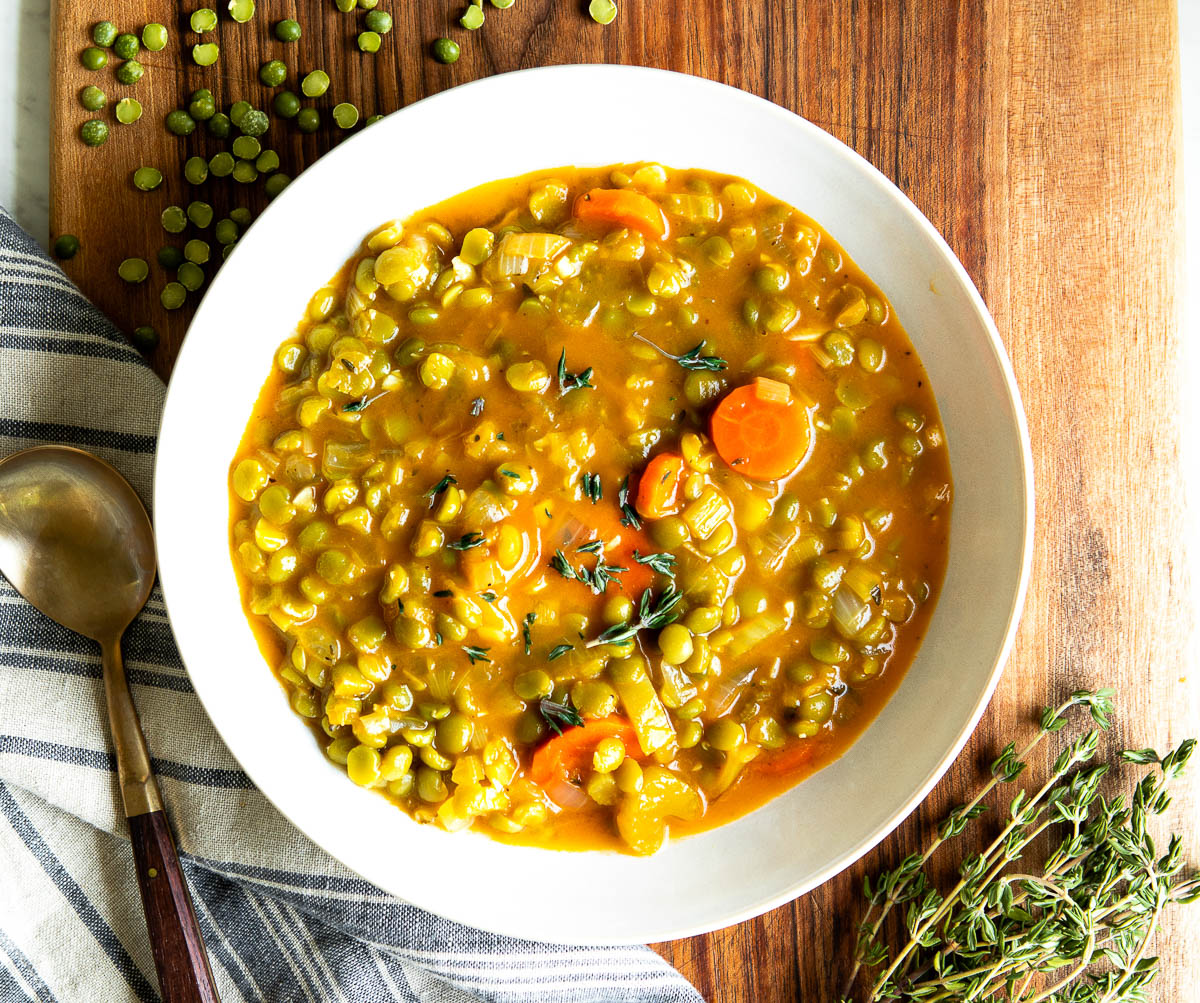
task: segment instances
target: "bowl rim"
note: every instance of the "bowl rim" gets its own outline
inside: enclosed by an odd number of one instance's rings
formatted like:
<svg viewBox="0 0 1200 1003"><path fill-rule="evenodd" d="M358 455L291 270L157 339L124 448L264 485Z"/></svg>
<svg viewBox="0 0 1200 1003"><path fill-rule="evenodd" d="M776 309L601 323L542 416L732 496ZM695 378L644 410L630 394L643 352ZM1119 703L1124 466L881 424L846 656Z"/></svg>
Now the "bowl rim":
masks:
<svg viewBox="0 0 1200 1003"><path fill-rule="evenodd" d="M996 652L991 672L971 711L953 741L915 789L889 816L855 843L842 849L827 865L804 878L715 918L659 929L639 929L630 934L589 936L588 943L619 945L671 940L711 932L751 919L807 893L848 868L888 836L921 804L963 750L989 703L1013 649L1031 575L1035 524L1034 470L1028 424L1013 367L993 319L974 282L943 236L896 184L852 148L804 117L748 91L695 75L649 67L598 63L574 63L523 69L476 79L429 95L385 116L391 120L415 107L462 100L463 91L485 90L513 77L545 79L545 87L568 87L580 79L641 76L651 88L657 80L686 81L686 86L721 93L781 122L781 127L802 132L807 141L826 147L838 157L846 158L873 179L912 225L934 244L951 275L958 282L987 337L988 345L1002 379L1006 403L1015 420L1020 458L1021 552L1018 579L1007 610L1002 644ZM168 383L158 430L159 446L174 422L187 417L175 414L173 390L187 372L189 359L200 339L190 335L205 324L213 292L229 277L218 272L192 318ZM336 146L305 170L256 219L275 218L298 196L340 165L352 164L362 131ZM346 868L362 874L299 823L269 792L246 766L211 712L179 646L181 659L213 727L259 791L298 830ZM551 931L506 928L471 917L469 908L441 908L440 904L404 899L445 918L494 933L560 943L581 943L575 938L556 939ZM156 537L163 600L170 621L170 585L176 569L163 559L163 547ZM155 452L153 480L154 502L169 493L162 479L162 448ZM403 898L402 891L383 889Z"/></svg>

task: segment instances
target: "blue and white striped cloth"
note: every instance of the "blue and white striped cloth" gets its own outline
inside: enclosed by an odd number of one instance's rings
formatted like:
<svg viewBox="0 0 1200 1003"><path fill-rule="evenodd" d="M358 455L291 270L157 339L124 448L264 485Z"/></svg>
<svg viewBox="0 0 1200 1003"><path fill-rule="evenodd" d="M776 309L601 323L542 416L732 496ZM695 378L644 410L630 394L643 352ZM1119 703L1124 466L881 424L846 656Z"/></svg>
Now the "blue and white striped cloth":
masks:
<svg viewBox="0 0 1200 1003"><path fill-rule="evenodd" d="M377 1001L698 1001L701 997L678 973L647 948L560 947L499 937L446 921L389 896L338 864L283 819L246 777L214 732L183 670L157 588L124 640L127 669L178 842L224 1003L259 1001L370 1003ZM157 1000L156 981L121 811L103 701L98 651L34 610L0 577L0 1003L29 1000L92 1003ZM147 500L163 386L148 367L23 231L0 208L0 456L47 441L90 449L118 467Z"/></svg>

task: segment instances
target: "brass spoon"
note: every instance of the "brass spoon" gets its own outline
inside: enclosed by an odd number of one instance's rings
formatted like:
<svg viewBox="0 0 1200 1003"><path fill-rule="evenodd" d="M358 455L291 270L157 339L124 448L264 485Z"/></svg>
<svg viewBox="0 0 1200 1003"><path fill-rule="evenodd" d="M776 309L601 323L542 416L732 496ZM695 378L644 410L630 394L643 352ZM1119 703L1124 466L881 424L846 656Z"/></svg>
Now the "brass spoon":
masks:
<svg viewBox="0 0 1200 1003"><path fill-rule="evenodd" d="M100 643L104 684L120 784L160 988L165 1003L219 1003L214 980L125 675L120 648L121 636L148 599L155 575L156 563L151 523L137 495L117 471L91 454L70 447L48 446L26 450L0 461L0 572L35 607L65 627Z"/></svg>

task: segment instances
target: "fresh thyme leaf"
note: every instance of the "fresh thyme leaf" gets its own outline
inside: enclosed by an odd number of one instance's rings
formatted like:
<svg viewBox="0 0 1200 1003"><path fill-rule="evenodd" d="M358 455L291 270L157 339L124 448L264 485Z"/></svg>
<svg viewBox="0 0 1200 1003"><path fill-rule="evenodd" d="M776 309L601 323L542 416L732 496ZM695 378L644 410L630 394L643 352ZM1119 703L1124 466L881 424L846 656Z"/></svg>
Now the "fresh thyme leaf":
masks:
<svg viewBox="0 0 1200 1003"><path fill-rule="evenodd" d="M1037 734L1020 750L1010 742L991 765L989 781L971 801L948 812L927 850L908 856L895 868L863 881L868 906L854 946L855 963L842 996L848 999L861 970L881 968L867 992L866 1001L985 1000L1111 1003L1148 999L1145 990L1157 973L1157 960L1146 954L1166 905L1200 900L1200 876L1184 873L1182 839L1172 835L1165 855L1155 849L1147 824L1170 804L1169 783L1180 775L1197 744L1191 738L1161 757L1153 748L1122 752L1121 761L1151 768L1129 795L1103 798L1099 786L1110 769L1108 764L1089 765L1098 752L1100 728L1108 728L1112 707L1112 690L1077 691L1061 705L1043 710ZM986 810L983 801L999 784L1014 781L1035 758L1031 754L1046 737L1061 730L1075 707L1086 710L1098 726L1064 744L1045 783L1017 791L999 820L1000 830L985 850L961 862L958 883L943 895L926 872L925 866L938 847L963 833ZM902 941L896 948L884 937L885 920L896 906L905 908Z"/></svg>
<svg viewBox="0 0 1200 1003"><path fill-rule="evenodd" d="M547 698L542 698L538 704L538 710L547 724L556 734L561 735L565 727L575 727L583 725L583 720L571 703L569 696L564 702L559 703Z"/></svg>
<svg viewBox="0 0 1200 1003"><path fill-rule="evenodd" d="M585 566L576 567L571 564L562 550L558 548L550 561L551 567L567 580L577 580L588 586L597 594L602 594L614 577L627 571L625 567L607 563L601 557L593 568L589 569ZM595 540L578 547L576 551L591 554L602 554L604 544L599 540Z"/></svg>
<svg viewBox="0 0 1200 1003"><path fill-rule="evenodd" d="M577 389L594 389L594 385L590 381L594 369L590 366L578 373L569 373L566 368L566 352L564 347L558 363L558 378L561 395Z"/></svg>
<svg viewBox="0 0 1200 1003"><path fill-rule="evenodd" d="M598 503L602 498L603 492L600 475L595 473L584 473L581 478L581 483L585 497L586 497L594 504Z"/></svg>
<svg viewBox="0 0 1200 1003"><path fill-rule="evenodd" d="M548 652L547 661L553 661L561 657L574 649L574 645L564 643L556 646Z"/></svg>
<svg viewBox="0 0 1200 1003"><path fill-rule="evenodd" d="M618 490L618 504L622 512L621 525L636 530L641 529L641 522L635 510L628 503L628 489L629 475L625 476Z"/></svg>
<svg viewBox="0 0 1200 1003"><path fill-rule="evenodd" d="M637 333L633 333L633 337L652 347L665 357L675 362L687 371L719 371L727 368L727 361L717 356L704 356L700 354L704 347L704 342L699 343L691 349L681 355L675 355L666 351L652 341Z"/></svg>
<svg viewBox="0 0 1200 1003"><path fill-rule="evenodd" d="M479 661L490 663L491 659L488 655L489 648L470 645L465 645L461 648L467 655L472 665Z"/></svg>
<svg viewBox="0 0 1200 1003"><path fill-rule="evenodd" d="M484 541L483 533L474 531L466 533L456 540L451 542L446 545L448 549L459 551L466 551L483 545Z"/></svg>
<svg viewBox="0 0 1200 1003"><path fill-rule="evenodd" d="M527 656L531 654L531 626L536 620L536 613L531 612L526 614L523 620L523 630L524 652Z"/></svg>
<svg viewBox="0 0 1200 1003"><path fill-rule="evenodd" d="M435 633L435 642L437 646L441 646L443 643L443 636L440 631Z"/></svg>
<svg viewBox="0 0 1200 1003"><path fill-rule="evenodd" d="M699 354L704 346L702 342L686 353L673 358L683 368L690 371L719 371L727 368L727 361L717 356L703 356Z"/></svg>
<svg viewBox="0 0 1200 1003"><path fill-rule="evenodd" d="M600 561L590 572L582 568L577 572L581 580L590 586L596 594L602 594L606 589L610 581L614 580L614 576L624 573L629 569L622 566L610 564Z"/></svg>
<svg viewBox="0 0 1200 1003"><path fill-rule="evenodd" d="M351 413L360 412L376 400L384 396L386 393L380 393L369 397L365 395L355 400L343 404L342 409L343 412Z"/></svg>
<svg viewBox="0 0 1200 1003"><path fill-rule="evenodd" d="M574 580L578 577L575 571L563 553L561 549L557 549L550 562L551 567L559 573L564 578L570 580Z"/></svg>
<svg viewBox="0 0 1200 1003"><path fill-rule="evenodd" d="M488 603L494 603L497 597L495 593L489 590L481 593L481 598Z"/></svg>
<svg viewBox="0 0 1200 1003"><path fill-rule="evenodd" d="M472 400L470 411L471 416L479 416L484 411L485 401L483 397L478 397Z"/></svg>
<svg viewBox="0 0 1200 1003"><path fill-rule="evenodd" d="M680 615L677 608L683 599L683 594L670 585L664 589L656 599L652 589L646 589L641 595L638 607L639 611L638 617L609 627L594 639L585 645L589 648L606 644L620 644L635 637L642 629L656 630L676 621Z"/></svg>
<svg viewBox="0 0 1200 1003"><path fill-rule="evenodd" d="M346 358L342 357L339 361L346 370L352 373L357 372L357 367Z"/></svg>
<svg viewBox="0 0 1200 1003"><path fill-rule="evenodd" d="M647 566L657 572L673 579L675 574L674 566L676 561L675 555L667 553L657 553L646 555L642 555L635 549L633 556L636 562Z"/></svg>
<svg viewBox="0 0 1200 1003"><path fill-rule="evenodd" d="M458 483L454 475L447 473L441 480L426 492L426 496L430 498L430 507L433 507L439 495L449 487Z"/></svg>
<svg viewBox="0 0 1200 1003"><path fill-rule="evenodd" d="M512 479L520 479L521 475L517 472L504 467L499 471L502 475Z"/></svg>

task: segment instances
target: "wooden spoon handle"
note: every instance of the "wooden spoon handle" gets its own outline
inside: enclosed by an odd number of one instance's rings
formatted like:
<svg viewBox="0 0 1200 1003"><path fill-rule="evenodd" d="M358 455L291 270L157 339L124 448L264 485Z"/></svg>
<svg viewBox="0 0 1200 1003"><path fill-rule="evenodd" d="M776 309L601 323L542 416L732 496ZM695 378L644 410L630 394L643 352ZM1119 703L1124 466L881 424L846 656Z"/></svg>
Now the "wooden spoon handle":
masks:
<svg viewBox="0 0 1200 1003"><path fill-rule="evenodd" d="M139 885L161 992L164 1003L220 1003L184 875L181 869L173 837L164 811L158 810L128 817Z"/></svg>

